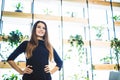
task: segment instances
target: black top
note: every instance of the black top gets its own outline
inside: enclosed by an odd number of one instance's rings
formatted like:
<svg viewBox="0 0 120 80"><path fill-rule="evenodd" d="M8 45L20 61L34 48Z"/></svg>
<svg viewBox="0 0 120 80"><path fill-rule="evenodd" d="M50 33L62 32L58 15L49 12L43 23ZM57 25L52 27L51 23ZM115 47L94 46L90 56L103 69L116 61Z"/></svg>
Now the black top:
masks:
<svg viewBox="0 0 120 80"><path fill-rule="evenodd" d="M29 65L31 65L33 70L33 73L29 74L24 74L23 76L23 80L52 80L51 77L50 73L45 73L44 68L46 67L44 66L49 64L49 60L47 59L49 59L49 55L48 51L45 46L44 41L40 40L39 39L39 44L35 49L33 52L32 57L31 57L28 59L26 59L26 66ZM10 60L15 60L17 57L18 56L22 53L24 52L24 54L27 46L28 41L25 41L21 43L13 52L8 58L7 61ZM56 62L56 66L60 67L59 68L60 71L61 68L63 63L62 61L55 50L55 49L53 50L54 56L54 61Z"/></svg>

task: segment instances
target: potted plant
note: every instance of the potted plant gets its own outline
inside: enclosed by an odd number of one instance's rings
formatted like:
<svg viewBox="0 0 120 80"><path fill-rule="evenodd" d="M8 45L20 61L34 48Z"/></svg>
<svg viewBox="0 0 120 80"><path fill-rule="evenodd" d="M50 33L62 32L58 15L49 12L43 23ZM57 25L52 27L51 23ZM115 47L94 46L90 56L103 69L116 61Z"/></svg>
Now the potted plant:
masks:
<svg viewBox="0 0 120 80"><path fill-rule="evenodd" d="M77 66L78 68L80 69L80 72L77 72L75 73L71 76L71 80L75 79L73 80L84 79L84 80L89 80L88 77L85 74L83 74L85 72L85 70L83 70L82 68L79 68L79 67L81 67L86 59L85 57L86 55L84 54L84 47L83 47L84 46L84 42L82 36L77 34L77 35L74 36L72 35L70 36L70 38L68 39L68 42L72 48L75 49L75 52L77 50L77 52L73 54L76 55L76 58L78 60L78 63ZM69 59L72 59L70 58L71 56L66 57ZM69 51L72 51L72 50L69 50ZM73 57L73 56L72 57ZM86 72L87 72L87 71Z"/></svg>
<svg viewBox="0 0 120 80"><path fill-rule="evenodd" d="M112 59L114 58L112 57L107 55L107 56L104 57L99 60L101 61L105 64L110 64Z"/></svg>
<svg viewBox="0 0 120 80"><path fill-rule="evenodd" d="M118 72L120 69L119 64L119 60L120 48L120 40L117 38L113 38L115 39L111 40L111 44L110 45L113 50L114 50L115 58L115 59L117 63L116 66L117 64L117 68Z"/></svg>
<svg viewBox="0 0 120 80"><path fill-rule="evenodd" d="M15 12L22 12L23 6L21 2L19 2L16 4L16 8Z"/></svg>
<svg viewBox="0 0 120 80"><path fill-rule="evenodd" d="M8 43L11 47L18 46L18 44L22 42L23 38L24 38L22 33L18 30L14 30L16 31L11 31L7 37L4 33L2 36L2 40L6 42L8 42Z"/></svg>
<svg viewBox="0 0 120 80"><path fill-rule="evenodd" d="M43 8L43 12L47 15L49 15L53 12L47 8L46 8L44 10Z"/></svg>
<svg viewBox="0 0 120 80"><path fill-rule="evenodd" d="M96 33L97 40L101 40L102 38L104 27L102 26L92 26L93 29L95 29Z"/></svg>
<svg viewBox="0 0 120 80"><path fill-rule="evenodd" d="M111 44L110 45L113 50L114 50L115 58L116 62L117 62L115 66L115 68L117 71L111 71L109 76L109 80L120 80L120 77L117 76L120 76L120 72L119 71L120 71L119 62L120 48L120 40L117 38L113 38L115 39L111 40Z"/></svg>
<svg viewBox="0 0 120 80"><path fill-rule="evenodd" d="M81 35L77 35L73 36L71 35L69 40L68 41L73 48L74 45L77 49L79 53L79 55L83 54L83 47L84 43L82 39L82 36Z"/></svg>
<svg viewBox="0 0 120 80"><path fill-rule="evenodd" d="M65 12L71 17L74 18L72 17L76 17L76 12L70 11Z"/></svg>
<svg viewBox="0 0 120 80"><path fill-rule="evenodd" d="M16 47L24 40L28 39L30 37L27 35L23 36L22 32L18 31L20 30L14 30L16 31L12 31L8 34L10 35L5 35L4 33L1 35L2 39L3 42L7 42L9 44L5 47L6 48L2 50L0 54L0 57L2 58L2 62L3 60L5 64L6 61L6 58L8 58L8 54L5 53L11 50L9 49ZM8 47L8 45L9 45L9 46Z"/></svg>

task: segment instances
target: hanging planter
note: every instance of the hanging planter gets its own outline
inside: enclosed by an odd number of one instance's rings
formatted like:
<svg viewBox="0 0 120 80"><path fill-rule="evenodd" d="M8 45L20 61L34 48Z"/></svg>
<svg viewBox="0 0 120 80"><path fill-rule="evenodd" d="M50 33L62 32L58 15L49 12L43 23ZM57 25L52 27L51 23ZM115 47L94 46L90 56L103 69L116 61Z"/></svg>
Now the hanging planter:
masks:
<svg viewBox="0 0 120 80"><path fill-rule="evenodd" d="M83 39L81 35L79 35L78 34L74 36L72 35L70 37L68 41L69 44L70 44L71 47L72 48L71 50L68 51L72 51L72 49L75 49L75 51L77 50L77 52L74 52L74 50L73 50L73 54L76 55L76 59L78 60L76 62L78 61L77 67L82 67L83 64L85 60L85 53L84 53L84 47L83 47L84 46L84 42ZM79 69L80 71L79 73L75 73L71 76L72 80L81 80L81 79L88 80L89 78L86 75L83 74L84 71L81 70L84 70L81 68ZM70 56L70 57L73 57L73 56ZM69 57L68 57L70 59Z"/></svg>

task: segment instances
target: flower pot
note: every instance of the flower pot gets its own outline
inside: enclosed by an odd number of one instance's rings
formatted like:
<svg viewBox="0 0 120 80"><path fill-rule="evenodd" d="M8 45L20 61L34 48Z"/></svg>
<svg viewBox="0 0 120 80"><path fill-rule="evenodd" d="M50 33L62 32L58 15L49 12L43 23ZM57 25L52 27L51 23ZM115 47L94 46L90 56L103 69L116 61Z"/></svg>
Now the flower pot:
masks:
<svg viewBox="0 0 120 80"><path fill-rule="evenodd" d="M15 10L15 12L22 12L22 10Z"/></svg>

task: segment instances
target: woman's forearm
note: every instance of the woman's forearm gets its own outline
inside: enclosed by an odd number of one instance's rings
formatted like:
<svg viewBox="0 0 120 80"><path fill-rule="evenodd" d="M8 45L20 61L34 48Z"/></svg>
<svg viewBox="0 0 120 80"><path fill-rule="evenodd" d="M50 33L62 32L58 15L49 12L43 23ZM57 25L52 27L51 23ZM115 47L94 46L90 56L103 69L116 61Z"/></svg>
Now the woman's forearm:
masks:
<svg viewBox="0 0 120 80"><path fill-rule="evenodd" d="M52 74L59 70L59 68L60 67L56 66L49 72Z"/></svg>
<svg viewBox="0 0 120 80"><path fill-rule="evenodd" d="M22 69L19 68L13 60L9 60L8 62L12 68L16 70L18 73L23 74L25 73L23 72Z"/></svg>

